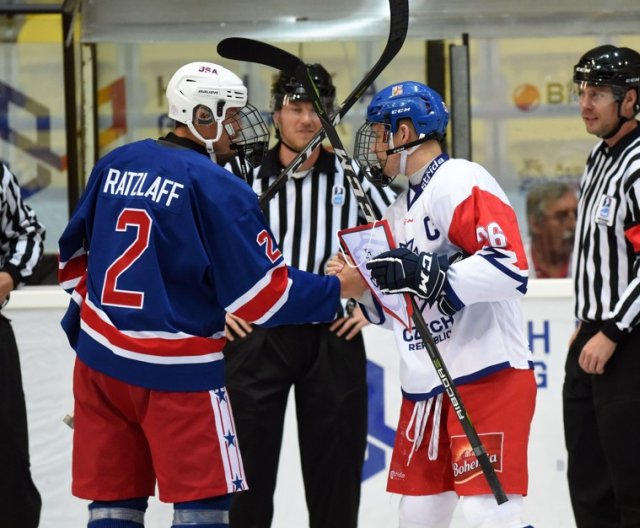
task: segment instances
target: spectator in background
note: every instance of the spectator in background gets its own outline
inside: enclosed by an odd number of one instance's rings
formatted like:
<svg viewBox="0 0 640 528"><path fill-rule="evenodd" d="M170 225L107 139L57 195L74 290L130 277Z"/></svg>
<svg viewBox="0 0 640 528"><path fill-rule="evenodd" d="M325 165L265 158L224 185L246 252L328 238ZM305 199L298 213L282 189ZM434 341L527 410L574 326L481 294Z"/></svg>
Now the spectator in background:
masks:
<svg viewBox="0 0 640 528"><path fill-rule="evenodd" d="M525 245L525 249L529 266L529 278L562 278L570 276L570 267L576 223L577 195L571 186L565 183L551 181L543 183L531 188L527 195L526 207L529 239Z"/></svg>
<svg viewBox="0 0 640 528"><path fill-rule="evenodd" d="M31 478L26 407L23 389L19 355L14 333L9 320L0 313L0 467L0 525L15 528L36 528L39 524L41 505L41 497ZM0 164L0 308L6 305L11 291L23 285L42 255L45 229L38 221L35 214L22 200L18 181L5 164Z"/></svg>

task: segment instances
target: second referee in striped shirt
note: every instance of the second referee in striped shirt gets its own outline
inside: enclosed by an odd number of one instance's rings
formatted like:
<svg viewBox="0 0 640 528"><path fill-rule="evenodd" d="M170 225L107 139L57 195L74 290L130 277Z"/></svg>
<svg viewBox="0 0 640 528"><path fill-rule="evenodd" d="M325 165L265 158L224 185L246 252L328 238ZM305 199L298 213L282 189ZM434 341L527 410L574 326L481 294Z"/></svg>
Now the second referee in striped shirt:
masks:
<svg viewBox="0 0 640 528"><path fill-rule="evenodd" d="M294 387L301 463L310 524L313 528L355 528L357 524L362 470L366 445L368 396L366 378L366 355L361 330L367 323L359 309L347 304L346 314L340 309L333 324L310 324L262 329L232 317L227 316L227 334L230 340L225 350L228 389L233 407L249 490L234 496L230 514L230 528L263 528L272 525L273 502L287 401L290 389ZM338 250L337 231L361 223L356 201L335 155L320 146L305 161L279 194L265 206L264 213L287 263L309 272L324 274L326 263ZM246 178L257 194L262 194L281 172L308 143L322 125L298 79L281 74L272 86L272 109L278 144L270 150L261 166L249 172ZM310 68L326 109L330 112L334 105L335 89L330 74L317 63ZM365 179L362 183L379 218L394 198L392 191L376 189ZM234 172L242 174L236 165Z"/></svg>
<svg viewBox="0 0 640 528"><path fill-rule="evenodd" d="M581 180L573 263L573 269L578 327L569 349L563 393L565 437L568 451L568 481L577 528L609 528L640 526L640 456L636 453L640 435L640 129L635 117L640 110L640 54L631 49L605 45L593 49L583 55L574 69L574 81L578 90L581 113L587 132L601 138L590 154Z"/></svg>

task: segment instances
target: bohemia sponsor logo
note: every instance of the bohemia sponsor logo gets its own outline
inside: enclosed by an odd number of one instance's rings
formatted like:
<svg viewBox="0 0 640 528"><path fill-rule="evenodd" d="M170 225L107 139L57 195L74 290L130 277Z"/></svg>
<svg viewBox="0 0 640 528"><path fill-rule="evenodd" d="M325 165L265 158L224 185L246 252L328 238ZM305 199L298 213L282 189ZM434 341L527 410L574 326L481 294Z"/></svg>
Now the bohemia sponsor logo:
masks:
<svg viewBox="0 0 640 528"><path fill-rule="evenodd" d="M465 435L451 436L452 469L453 469L455 483L460 484L468 481L483 473L477 458ZM503 444L503 433L485 433L479 435L489 457L489 459L496 472L502 472Z"/></svg>
<svg viewBox="0 0 640 528"><path fill-rule="evenodd" d="M406 476L403 472L395 470L391 470L389 474L390 481L391 480L404 480Z"/></svg>

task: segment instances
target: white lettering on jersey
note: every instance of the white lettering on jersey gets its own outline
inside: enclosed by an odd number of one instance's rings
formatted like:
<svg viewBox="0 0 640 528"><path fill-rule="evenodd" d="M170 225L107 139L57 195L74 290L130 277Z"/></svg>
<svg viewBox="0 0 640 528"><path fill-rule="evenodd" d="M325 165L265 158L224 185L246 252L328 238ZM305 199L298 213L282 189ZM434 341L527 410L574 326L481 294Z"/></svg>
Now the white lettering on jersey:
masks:
<svg viewBox="0 0 640 528"><path fill-rule="evenodd" d="M169 207L174 199L178 199L181 197L177 190L184 188L183 184L174 181L168 178L157 176L153 181L149 187L145 189L145 184L148 173L144 172L125 171L123 172L117 169L110 168L104 182L102 192L108 194L115 196L124 196L149 198L153 201Z"/></svg>
<svg viewBox="0 0 640 528"><path fill-rule="evenodd" d="M111 194L115 194L115 186L121 174L119 170L110 168L104 183L103 193Z"/></svg>

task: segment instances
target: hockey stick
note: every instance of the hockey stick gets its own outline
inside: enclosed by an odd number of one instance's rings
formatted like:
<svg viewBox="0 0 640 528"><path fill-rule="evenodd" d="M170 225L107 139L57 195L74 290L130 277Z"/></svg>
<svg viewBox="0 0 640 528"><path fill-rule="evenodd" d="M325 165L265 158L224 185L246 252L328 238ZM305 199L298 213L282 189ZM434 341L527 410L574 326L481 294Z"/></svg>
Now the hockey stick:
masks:
<svg viewBox="0 0 640 528"><path fill-rule="evenodd" d="M413 312L412 319L423 342L439 378L475 454L486 479L498 504L502 504L508 500L484 446L470 419L459 393L447 368L414 297L410 295ZM296 73L296 77L302 80L305 90L309 93L313 93L313 103L326 131L327 135L342 166L367 222L371 223L377 220L373 212L370 201L364 191L360 182L351 168L356 165L348 156L334 126L332 124L323 108L316 88L310 75L304 75L307 71L307 66L300 60Z"/></svg>
<svg viewBox="0 0 640 528"><path fill-rule="evenodd" d="M408 10L408 0L389 0L390 18L390 27L388 39L384 49L377 62L347 97L336 112L330 118L334 127L338 125L341 120L396 55L401 48L405 40L407 32L409 15ZM261 63L281 70L280 65L271 63L272 55L264 53L263 43L243 38L226 38L219 43L217 49L218 54L226 58ZM311 153L318 147L325 137L326 133L323 127L314 136L309 143L278 176L275 180L259 197L260 206L264 207L282 188L291 175L306 161Z"/></svg>
<svg viewBox="0 0 640 528"><path fill-rule="evenodd" d="M423 342L439 378L475 454L485 477L499 506L508 500L484 446L472 423L453 380L429 331L426 323L414 297L410 295L413 312L412 319ZM371 223L377 220L373 212L370 201L364 191L360 182L352 169L356 165L348 156L334 126L327 115L322 106L319 95L305 64L298 59L299 64L296 68L296 78L301 79L307 93L312 93L314 106L322 122L327 135L342 166L367 222Z"/></svg>
<svg viewBox="0 0 640 528"><path fill-rule="evenodd" d="M235 46L242 48L242 52L237 54L234 58L241 56L243 60L252 60L281 70L299 80L305 88L322 123L325 134L329 139L342 166L345 174L367 221L375 221L375 214L362 186L356 175L360 170L347 155L330 117L327 114L321 102L315 85L309 77L306 64L297 57L286 51L266 43L244 38L231 38L224 40L219 44L230 41ZM220 44L217 51L220 53Z"/></svg>
<svg viewBox="0 0 640 528"><path fill-rule="evenodd" d="M252 41L252 51L259 52L260 62L271 65L292 75L301 81L312 100L315 109L323 125L326 134L332 145L367 222L376 222L376 218L369 200L357 176L358 167L345 151L343 144L331 120L322 105L319 94L305 63L292 54L268 44ZM415 299L411 296L413 312L412 318L445 391L477 458L482 471L498 504L502 504L508 500L483 444L472 423L453 380L433 339Z"/></svg>

